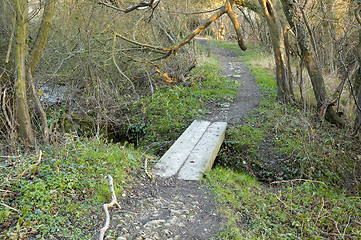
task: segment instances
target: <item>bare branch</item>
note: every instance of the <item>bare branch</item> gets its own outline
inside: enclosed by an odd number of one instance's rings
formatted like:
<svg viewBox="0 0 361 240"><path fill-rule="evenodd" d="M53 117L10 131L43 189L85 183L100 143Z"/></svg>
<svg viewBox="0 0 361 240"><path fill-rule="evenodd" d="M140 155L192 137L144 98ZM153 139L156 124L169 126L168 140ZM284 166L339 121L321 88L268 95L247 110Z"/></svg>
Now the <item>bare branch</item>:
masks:
<svg viewBox="0 0 361 240"><path fill-rule="evenodd" d="M158 50L166 52L170 51L174 51L173 50L172 48L165 48L154 46L148 44L140 43L136 41L129 39L115 32L114 33L115 35L126 41L134 44L140 46L147 48Z"/></svg>
<svg viewBox="0 0 361 240"><path fill-rule="evenodd" d="M0 204L16 212L18 212L20 211L6 204L0 202Z"/></svg>
<svg viewBox="0 0 361 240"><path fill-rule="evenodd" d="M220 7L214 9L201 11L187 12L177 11L169 10L165 10L163 9L159 11L163 11L165 12L178 14L187 15L201 14L206 13L214 12L222 8L224 6L220 6Z"/></svg>
<svg viewBox="0 0 361 240"><path fill-rule="evenodd" d="M203 30L205 29L211 24L219 18L225 13L227 12L226 8L226 4L224 4L220 9L209 18L201 25L199 26L194 30L182 41L176 46L173 48L175 52L176 51L183 46L188 43L198 34ZM228 4L228 1L227 2Z"/></svg>
<svg viewBox="0 0 361 240"><path fill-rule="evenodd" d="M355 10L355 15L356 19L361 26L361 18L360 14L361 10L361 5L359 5Z"/></svg>
<svg viewBox="0 0 361 240"><path fill-rule="evenodd" d="M43 126L43 138L45 143L49 143L49 135L50 133L47 121L47 118L46 113L43 108L40 101L38 94L38 90L35 85L32 75L31 70L29 69L27 69L27 77L30 87L32 91L35 102L35 107L42 120Z"/></svg>
<svg viewBox="0 0 361 240"><path fill-rule="evenodd" d="M116 34L114 34L114 38L112 52L112 56L113 62L119 72L122 76L126 78L132 87L135 94L136 94L136 90L134 85L130 78L125 74L120 69L117 63L116 64L115 56L114 51L115 53L115 46L116 38Z"/></svg>
<svg viewBox="0 0 361 240"><path fill-rule="evenodd" d="M152 9L154 4L159 2L161 0L152 0L148 2L141 2L129 7L125 9L122 9L117 7L113 5L103 1L104 0L100 0L99 3L100 4L104 5L115 10L120 11L124 13L128 13L138 9L143 9L148 7Z"/></svg>
<svg viewBox="0 0 361 240"><path fill-rule="evenodd" d="M6 93L7 89L5 88L2 94L3 95L2 98L2 110L5 117L5 119L7 123L8 124L11 131L14 129L12 124L11 123L9 116L7 115L6 108L5 99L6 101Z"/></svg>
<svg viewBox="0 0 361 240"><path fill-rule="evenodd" d="M227 8L226 6L227 14L230 18L236 31L238 42L239 47L244 51L247 49L243 40L242 33L241 31L239 22L233 9L230 1L227 1L225 4L229 6Z"/></svg>

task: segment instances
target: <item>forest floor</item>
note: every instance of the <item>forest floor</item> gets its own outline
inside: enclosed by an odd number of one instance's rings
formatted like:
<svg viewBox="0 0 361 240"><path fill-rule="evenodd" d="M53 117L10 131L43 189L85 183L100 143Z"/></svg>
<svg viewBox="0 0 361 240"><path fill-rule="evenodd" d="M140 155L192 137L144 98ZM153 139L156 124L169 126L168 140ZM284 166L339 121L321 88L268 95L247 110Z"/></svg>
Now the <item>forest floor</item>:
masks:
<svg viewBox="0 0 361 240"><path fill-rule="evenodd" d="M172 178L165 179L161 178L157 178L152 182L147 179L141 178L133 182L136 184L131 188L126 189L120 200L121 210L114 208L111 213L112 219L110 228L107 233L110 239L190 239L213 239L222 227L223 218L217 210L215 197L207 187L199 182L189 181L185 181ZM255 108L260 101L262 96L260 89L256 84L254 77L244 64L240 60L239 55L239 51L220 47L211 44L210 50L214 57L219 60L222 68L222 75L235 81L239 81L241 86L238 97L229 103L210 103L207 107L209 111L202 119L216 122L214 121L238 122L244 118L248 112ZM205 39L198 39L197 44L209 47L209 41Z"/></svg>

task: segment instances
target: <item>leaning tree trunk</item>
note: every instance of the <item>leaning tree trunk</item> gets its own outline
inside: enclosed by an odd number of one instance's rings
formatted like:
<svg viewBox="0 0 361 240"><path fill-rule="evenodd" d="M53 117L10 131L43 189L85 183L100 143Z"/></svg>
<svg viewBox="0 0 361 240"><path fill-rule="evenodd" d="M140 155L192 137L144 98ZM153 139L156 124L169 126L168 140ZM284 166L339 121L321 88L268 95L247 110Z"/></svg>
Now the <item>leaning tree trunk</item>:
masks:
<svg viewBox="0 0 361 240"><path fill-rule="evenodd" d="M32 75L36 68L44 50L48 40L50 34L53 18L56 0L48 0L45 6L42 21L33 51L31 53L31 58L27 73L28 81L32 89L33 94L34 98L35 107L42 120L43 136L44 142L48 143L49 139L49 135L50 133L47 121L46 113L43 108L40 102L37 89L33 79Z"/></svg>
<svg viewBox="0 0 361 240"><path fill-rule="evenodd" d="M358 92L358 97L356 105L357 108L356 113L356 118L354 124L354 134L357 134L361 125L361 112L359 108L361 107L361 86L357 86ZM359 42L356 49L357 61L358 59L359 66L361 66L361 28L359 31ZM359 5L355 11L356 20L357 20L361 27L361 14L360 16L361 10L361 5Z"/></svg>
<svg viewBox="0 0 361 240"><path fill-rule="evenodd" d="M259 4L260 4L263 10L264 15L268 24L269 29L273 48L275 61L276 65L277 93L277 100L283 103L288 103L292 95L289 83L286 64L287 64L286 59L286 55L283 37L283 29L280 25L277 18L275 10L271 1L269 0L259 0Z"/></svg>
<svg viewBox="0 0 361 240"><path fill-rule="evenodd" d="M28 144L35 145L35 139L32 127L29 111L26 90L27 90L26 79L26 66L25 62L28 49L26 39L27 17L28 16L27 11L27 0L15 0L16 22L16 68L15 91L15 98L17 121L18 121L21 135L27 142Z"/></svg>
<svg viewBox="0 0 361 240"><path fill-rule="evenodd" d="M330 122L338 125L342 125L342 121L335 111L329 103L325 85L323 76L320 68L318 63L316 59L306 30L304 24L301 20L298 12L294 4L293 0L281 0L283 7L284 12L289 23L292 29L297 35L297 40L301 51L301 55L306 65L311 81L316 99L317 103L317 109L321 111L321 115L325 117L326 120Z"/></svg>

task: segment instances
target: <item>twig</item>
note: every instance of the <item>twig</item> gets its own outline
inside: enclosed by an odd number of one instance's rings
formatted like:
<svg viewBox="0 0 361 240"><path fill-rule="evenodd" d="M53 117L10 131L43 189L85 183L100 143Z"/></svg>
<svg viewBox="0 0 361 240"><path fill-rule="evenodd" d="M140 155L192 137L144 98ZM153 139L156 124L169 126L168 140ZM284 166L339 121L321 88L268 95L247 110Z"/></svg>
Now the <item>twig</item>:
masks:
<svg viewBox="0 0 361 240"><path fill-rule="evenodd" d="M12 42L13 44L14 35L16 26L16 22L14 17L13 24L11 32L9 44L7 53L5 61L5 63L8 63L9 61L11 51L12 47Z"/></svg>
<svg viewBox="0 0 361 240"><path fill-rule="evenodd" d="M170 48L165 48L154 46L148 44L140 43L134 40L129 39L119 34L114 31L114 34L125 41L126 41L139 46L151 49L158 50L166 52L172 51L174 49Z"/></svg>
<svg viewBox="0 0 361 240"><path fill-rule="evenodd" d="M2 110L5 117L6 121L10 128L10 130L13 130L13 127L10 121L10 119L7 114L6 109L5 98L6 100L6 93L7 89L5 88L3 92L2 103Z"/></svg>
<svg viewBox="0 0 361 240"><path fill-rule="evenodd" d="M38 91L36 87L33 79L32 74L30 69L29 68L27 72L27 76L33 95L34 99L35 107L42 121L43 126L43 138L45 143L49 143L49 130L46 113L43 108L40 101Z"/></svg>
<svg viewBox="0 0 361 240"><path fill-rule="evenodd" d="M161 9L160 11L164 11L165 12L178 14L187 15L201 14L206 13L214 12L218 10L224 6L220 6L220 7L213 9L201 11L187 12L178 11L170 10L165 10Z"/></svg>
<svg viewBox="0 0 361 240"><path fill-rule="evenodd" d="M20 211L6 204L0 202L0 204L16 212L18 212Z"/></svg>
<svg viewBox="0 0 361 240"><path fill-rule="evenodd" d="M121 210L121 208L116 198L113 185L113 180L110 174L107 174L107 176L109 180L109 185L111 193L112 199L112 200L110 203L106 204L103 205L106 217L106 222L104 226L100 231L100 234L99 239L102 240L104 239L104 235L108 228L109 228L110 220L110 215L108 209L108 208L113 206L114 204L117 205Z"/></svg>
<svg viewBox="0 0 361 240"><path fill-rule="evenodd" d="M270 183L272 184L285 183L291 182L300 181L310 182L319 183L323 184L326 188L328 188L326 184L324 182L320 181L313 180L303 179L293 179L291 180L276 181Z"/></svg>
<svg viewBox="0 0 361 240"><path fill-rule="evenodd" d="M42 151L40 150L38 161L37 163L32 165L25 170L19 175L16 177L16 181L17 180L22 177L32 169L35 167L40 165L42 158Z"/></svg>
<svg viewBox="0 0 361 240"><path fill-rule="evenodd" d="M160 1L158 1L152 0L148 2L141 2L131 6L125 9L122 9L113 5L103 1L104 0L102 0L98 3L104 5L108 7L124 13L128 13L138 9L143 9L148 8L148 7L152 9L155 2L156 4Z"/></svg>
<svg viewBox="0 0 361 240"><path fill-rule="evenodd" d="M0 189L0 192L11 193L15 193L9 190L6 190Z"/></svg>
<svg viewBox="0 0 361 240"><path fill-rule="evenodd" d="M19 158L22 156L20 155L18 156L0 156L0 158Z"/></svg>
<svg viewBox="0 0 361 240"><path fill-rule="evenodd" d="M136 90L134 85L130 78L124 73L121 71L117 63L116 63L114 51L115 51L116 34L114 34L112 53L112 56L113 62L115 65L120 74L127 79L133 89L133 90L136 95Z"/></svg>
<svg viewBox="0 0 361 240"><path fill-rule="evenodd" d="M147 168L148 156L145 156L145 171L146 175L150 178L151 181L154 181L154 176L149 172L148 172Z"/></svg>

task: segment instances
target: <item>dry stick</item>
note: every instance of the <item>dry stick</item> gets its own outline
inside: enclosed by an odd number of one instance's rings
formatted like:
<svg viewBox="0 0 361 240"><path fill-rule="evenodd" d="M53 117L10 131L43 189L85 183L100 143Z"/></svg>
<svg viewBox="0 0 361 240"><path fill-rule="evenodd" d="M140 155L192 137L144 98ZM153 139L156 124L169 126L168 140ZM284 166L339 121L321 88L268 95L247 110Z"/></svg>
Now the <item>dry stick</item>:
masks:
<svg viewBox="0 0 361 240"><path fill-rule="evenodd" d="M34 83L30 68L27 71L27 77L31 87L34 99L35 99L35 107L38 112L39 113L42 120L43 128L43 132L44 142L47 143L49 142L49 129L47 121L47 117L45 112L43 108L39 99L38 92L38 91Z"/></svg>
<svg viewBox="0 0 361 240"><path fill-rule="evenodd" d="M16 193L9 190L6 190L0 189L0 192L11 193Z"/></svg>
<svg viewBox="0 0 361 240"><path fill-rule="evenodd" d="M221 6L219 7L214 9L201 11L189 12L176 11L170 10L165 10L161 9L160 11L164 11L165 12L178 14L187 15L191 15L200 14L213 12L218 10L223 7Z"/></svg>
<svg viewBox="0 0 361 240"><path fill-rule="evenodd" d="M148 177L149 177L151 181L154 181L154 176L149 172L148 172L147 168L148 156L145 156L145 172ZM151 159L150 156L149 158Z"/></svg>
<svg viewBox="0 0 361 240"><path fill-rule="evenodd" d="M12 47L13 40L14 38L14 34L16 26L16 22L17 21L13 20L13 24L11 32L9 44L7 53L5 61L5 63L8 63L9 61L11 51Z"/></svg>
<svg viewBox="0 0 361 240"><path fill-rule="evenodd" d="M99 1L99 4L102 4L115 10L120 11L124 13L128 13L137 9L142 9L146 7L154 8L153 7L153 5L155 1L156 0L152 0L148 2L141 2L129 7L125 9L122 9L115 6L111 4L107 3L103 1ZM157 2L159 2L158 0Z"/></svg>
<svg viewBox="0 0 361 240"><path fill-rule="evenodd" d="M355 15L356 19L361 26L361 15L360 17L361 9L361 3L355 10Z"/></svg>
<svg viewBox="0 0 361 240"><path fill-rule="evenodd" d="M9 125L11 132L13 129L13 127L8 116L6 112L6 103L5 105L6 93L7 89L5 87L3 94L2 109L4 115L7 123Z"/></svg>
<svg viewBox="0 0 361 240"><path fill-rule="evenodd" d="M116 35L117 34L114 34L113 43L112 54L112 58L113 62L117 69L123 77L125 77L128 81L132 87L135 94L137 94L136 91L135 87L133 83L129 77L124 73L121 71L116 61L114 51L115 51Z"/></svg>
<svg viewBox="0 0 361 240"><path fill-rule="evenodd" d="M0 204L16 212L18 212L20 211L6 204L0 202Z"/></svg>
<svg viewBox="0 0 361 240"><path fill-rule="evenodd" d="M17 176L15 180L16 180L22 177L33 168L40 165L42 158L42 151L40 150L38 161L36 164L32 165L25 170L19 175Z"/></svg>
<svg viewBox="0 0 361 240"><path fill-rule="evenodd" d="M134 44L140 46L151 49L158 50L166 52L174 50L171 48L165 48L154 46L147 44L140 43L136 41L129 39L115 32L114 33L115 35L126 41Z"/></svg>
<svg viewBox="0 0 361 240"><path fill-rule="evenodd" d="M108 208L113 206L114 204L117 205L121 210L121 208L116 198L113 185L113 180L110 174L107 174L107 176L109 180L109 185L111 193L112 199L112 201L108 204L104 204L103 207L105 212L106 218L106 222L104 226L100 231L100 233L99 240L103 240L105 233L109 227L110 221L110 215L108 209Z"/></svg>
<svg viewBox="0 0 361 240"><path fill-rule="evenodd" d="M305 179L295 179L291 180L277 181L271 182L271 184L285 183L299 181L311 182L311 183L315 182L313 183L319 183L323 184L326 188L328 188L326 184L324 182L320 181L311 180Z"/></svg>

